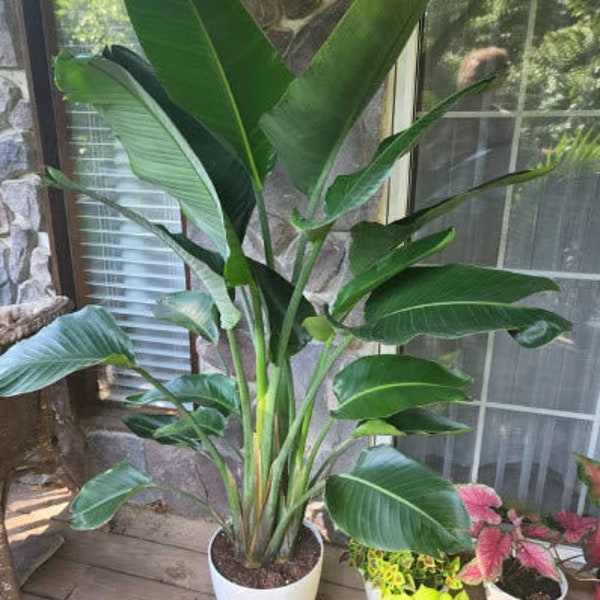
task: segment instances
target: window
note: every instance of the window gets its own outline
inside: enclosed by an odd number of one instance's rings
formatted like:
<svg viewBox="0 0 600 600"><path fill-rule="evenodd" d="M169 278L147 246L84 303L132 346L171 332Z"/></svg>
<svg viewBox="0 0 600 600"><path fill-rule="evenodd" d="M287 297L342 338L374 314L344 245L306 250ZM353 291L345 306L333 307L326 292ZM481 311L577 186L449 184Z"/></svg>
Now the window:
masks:
<svg viewBox="0 0 600 600"><path fill-rule="evenodd" d="M87 198L81 198L78 210L78 234L82 251L81 262L85 280L87 301L106 306L133 339L140 364L150 369L163 382L190 371L189 335L184 331L153 319L151 310L157 298L169 292L186 289L185 274L180 261L168 248L156 242L153 236L97 202ZM82 184L141 213L150 220L162 223L174 232L181 231L181 217L176 201L141 181L131 173L125 152L97 112L89 105L69 105L68 110L68 130L75 175ZM108 4L76 0L56 0L59 45L75 54L101 52L106 43L119 43L139 51L122 2L113 2ZM146 385L139 375L125 371L107 373L100 383L100 397L119 400Z"/></svg>
<svg viewBox="0 0 600 600"><path fill-rule="evenodd" d="M474 432L465 436L400 441L401 448L423 459L457 481L476 480L495 486L506 498L516 498L547 510L562 508L583 509L584 496L578 485L571 451L599 455L600 405L600 374L595 367L600 359L600 254L598 250L600 223L600 177L585 159L545 179L508 190L495 190L472 202L443 224L457 228L457 240L443 258L505 268L550 277L560 285L561 293L542 296L540 303L574 321L573 332L536 351L519 348L505 333L470 338L462 341L432 340L413 342L409 351L435 357L474 376L473 405L453 408L453 416L474 427ZM595 1L539 0L432 0L423 29L418 104L419 111L461 86L504 65L509 72L501 85L480 97L460 103L432 133L415 158L412 204L415 209L513 170L531 168L564 145L585 144L586 131L591 141L600 112L600 89L597 84L600 49L600 9Z"/></svg>

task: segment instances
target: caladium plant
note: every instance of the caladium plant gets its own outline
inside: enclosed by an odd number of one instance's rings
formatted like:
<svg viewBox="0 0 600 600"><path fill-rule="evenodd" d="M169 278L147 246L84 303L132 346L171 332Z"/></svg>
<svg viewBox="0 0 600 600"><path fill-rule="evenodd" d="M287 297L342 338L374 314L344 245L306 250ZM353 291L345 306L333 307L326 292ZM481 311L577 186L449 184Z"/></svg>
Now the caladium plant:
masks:
<svg viewBox="0 0 600 600"><path fill-rule="evenodd" d="M456 487L471 517L472 525L471 533L475 541L475 558L465 565L459 574L460 579L469 586L501 580L505 559L514 558L525 567L535 569L540 575L559 581L558 569L562 561L557 551L557 545L574 544L581 546L585 560L582 570L596 569L600 567L600 521L594 517L583 516L564 510L547 517L531 512L520 514L514 509L506 509L500 497L493 488L481 484L458 485ZM578 455L577 459L581 469L586 469L591 480L600 481L600 463Z"/></svg>

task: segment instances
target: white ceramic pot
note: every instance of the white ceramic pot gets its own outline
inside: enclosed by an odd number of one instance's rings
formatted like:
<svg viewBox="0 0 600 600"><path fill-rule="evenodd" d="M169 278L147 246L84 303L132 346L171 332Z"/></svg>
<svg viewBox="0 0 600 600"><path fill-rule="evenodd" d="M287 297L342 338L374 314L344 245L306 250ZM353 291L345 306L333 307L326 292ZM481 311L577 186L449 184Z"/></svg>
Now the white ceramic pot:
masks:
<svg viewBox="0 0 600 600"><path fill-rule="evenodd" d="M366 593L367 600L381 600L381 594L379 590L372 585L371 581L364 581L364 585Z"/></svg>
<svg viewBox="0 0 600 600"><path fill-rule="evenodd" d="M489 583L484 586L486 596L487 600L516 600L515 597L505 592L493 583ZM561 595L557 600L564 600L568 591L568 582L563 572L559 570L560 580Z"/></svg>
<svg viewBox="0 0 600 600"><path fill-rule="evenodd" d="M315 600L320 582L324 553L323 541L317 529L310 522L304 522L316 538L320 547L320 555L317 563L312 570L301 579L291 584L278 588L264 590L244 587L230 581L219 572L212 561L212 548L213 542L220 529L215 532L211 539L208 550L208 555L211 578L216 600Z"/></svg>

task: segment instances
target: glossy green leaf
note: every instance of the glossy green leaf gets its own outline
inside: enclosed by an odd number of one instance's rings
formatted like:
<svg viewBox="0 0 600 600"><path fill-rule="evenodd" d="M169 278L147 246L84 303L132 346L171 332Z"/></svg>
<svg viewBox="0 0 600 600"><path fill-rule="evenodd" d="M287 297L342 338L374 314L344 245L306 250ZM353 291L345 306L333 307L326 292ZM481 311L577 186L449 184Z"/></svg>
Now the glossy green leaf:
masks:
<svg viewBox="0 0 600 600"><path fill-rule="evenodd" d="M211 374L195 374L178 376L164 385L181 403L190 403L204 407L217 409L224 415L239 414L239 400L236 387L236 381L222 374L215 373ZM159 402L170 402L169 398L165 396L157 389L152 389L144 393L128 396L127 403L143 406Z"/></svg>
<svg viewBox="0 0 600 600"><path fill-rule="evenodd" d="M371 419L391 416L403 410L433 403L446 402L467 401L468 397L462 390L471 383L471 379L463 375L451 371L432 361L405 355L379 355L363 357L349 364L334 379L333 389L339 403L339 408L331 413L336 419Z"/></svg>
<svg viewBox="0 0 600 600"><path fill-rule="evenodd" d="M553 170L554 166L513 173L499 177L467 191L447 198L429 207L423 209L395 222L385 225L377 223L363 222L354 226L351 232L352 240L349 259L352 272L356 275L367 271L377 264L378 260L387 255L404 242L414 233L435 219L452 211L466 201L493 189L524 183L546 175Z"/></svg>
<svg viewBox="0 0 600 600"><path fill-rule="evenodd" d="M332 338L335 334L335 330L331 325L325 316L316 316L314 317L308 317L303 321L303 325L309 333L311 337L318 341L325 342Z"/></svg>
<svg viewBox="0 0 600 600"><path fill-rule="evenodd" d="M71 505L71 525L74 530L87 530L96 529L109 522L122 505L134 495L144 490L151 489L156 487L148 475L140 471L128 462L121 462L114 467L88 481L82 488Z"/></svg>
<svg viewBox="0 0 600 600"><path fill-rule="evenodd" d="M0 358L0 397L7 397L26 393L44 388L72 373L97 365L112 365L128 368L135 364L134 350L131 341L123 331L119 328L114 319L104 308L97 306L88 306L80 311L60 317L31 337L23 340L9 348Z"/></svg>
<svg viewBox="0 0 600 600"><path fill-rule="evenodd" d="M294 289L290 282L274 271L261 263L251 260L251 269L256 282L262 291L267 309L270 334L269 347L270 360L275 360L279 343L279 337L283 324L285 313L289 305ZM316 316L315 310L310 302L303 297L296 314L287 349L287 357L296 354L310 341L310 335L303 325L303 321L307 318Z"/></svg>
<svg viewBox="0 0 600 600"><path fill-rule="evenodd" d="M433 471L403 455L389 446L376 446L363 451L359 456L355 468L349 473L332 476L328 479L325 492L325 502L334 521L343 531L365 545L386 550L408 550L433 555L442 549L450 554L471 548L469 532L471 527L470 520L461 500L452 485Z"/></svg>
<svg viewBox="0 0 600 600"><path fill-rule="evenodd" d="M166 295L157 301L157 306L151 307L156 318L173 323L193 333L214 344L218 343L219 335L215 305L209 294L191 291L182 291Z"/></svg>
<svg viewBox="0 0 600 600"><path fill-rule="evenodd" d="M429 410L416 408L405 410L385 418L363 421L356 427L354 437L369 436L401 436L413 434L430 435L463 434L472 431L469 426L452 420L439 413Z"/></svg>
<svg viewBox="0 0 600 600"><path fill-rule="evenodd" d="M190 222L207 234L224 257L229 255L223 212L215 189L201 162L177 128L159 105L127 71L115 62L99 57L74 57L63 50L55 60L55 76L57 86L71 102L91 103L101 111L104 118L119 138L128 154L133 172L141 178L162 188L176 198Z"/></svg>
<svg viewBox="0 0 600 600"><path fill-rule="evenodd" d="M325 212L323 221L314 223L304 222L304 228L311 229L322 227L328 223L332 223L345 214L362 206L371 198L388 178L394 166L399 159L416 147L426 133L460 100L465 97L482 93L490 87L496 80L494 76L486 78L458 91L441 102L405 130L387 138L381 143L368 166L354 173L338 176L326 193L325 202Z"/></svg>
<svg viewBox="0 0 600 600"><path fill-rule="evenodd" d="M242 162L231 149L196 119L173 102L168 96L149 64L132 51L121 46L113 46L103 52L103 56L118 63L130 73L136 80L152 97L169 117L186 140L204 167L214 186L223 210L228 217L238 237L243 239L256 202L255 190L248 171Z"/></svg>
<svg viewBox="0 0 600 600"><path fill-rule="evenodd" d="M234 327L242 316L233 303L229 295L226 284L222 276L211 269L207 261L203 263L203 258L197 258L198 252L202 251L203 256L218 264L223 264L214 258L214 254L201 248L183 236L169 233L163 226L155 225L137 213L70 180L60 170L48 167L47 184L87 196L114 209L144 229L153 234L173 251L189 267L192 272L204 285L214 300L221 317L221 326L226 329L230 329ZM190 252L190 248L194 250L194 253Z"/></svg>
<svg viewBox="0 0 600 600"><path fill-rule="evenodd" d="M225 428L227 424L227 419L222 413L215 409L202 407L189 414L195 422L207 435L215 435L223 438ZM186 438L197 438L197 434L194 428L182 418L165 425L154 432L154 438L159 441L163 438L183 437Z"/></svg>
<svg viewBox="0 0 600 600"><path fill-rule="evenodd" d="M262 180L274 161L272 148L258 127L258 119L277 102L292 79L292 75L239 0L143 0L126 0L125 4L139 40L163 85L173 100L230 144L252 172L257 171Z"/></svg>
<svg viewBox="0 0 600 600"><path fill-rule="evenodd" d="M418 335L423 334L450 339L462 337L470 334L502 330L508 330L522 346L537 347L550 341L572 327L569 322L553 313L541 309L519 306L512 303L537 292L558 290L556 284L549 279L498 270L456 264L437 267L415 267L408 269L373 293L365 305L365 324L349 330L361 339L399 345L404 344Z"/></svg>
<svg viewBox="0 0 600 600"><path fill-rule="evenodd" d="M427 0L354 0L333 32L313 58L307 70L291 83L278 105L261 119L262 126L271 142L290 171L295 185L303 191L312 190L319 181L323 181L331 167L347 133L382 83L404 47L426 8Z"/></svg>
<svg viewBox="0 0 600 600"><path fill-rule="evenodd" d="M379 260L368 270L355 277L340 290L331 310L334 319L343 319L353 307L366 295L408 267L430 256L439 252L449 245L455 239L455 233L453 229L448 229L405 245L394 250Z"/></svg>
<svg viewBox="0 0 600 600"><path fill-rule="evenodd" d="M164 435L159 438L155 438L156 431L166 426L171 425L177 421L179 417L172 415L162 415L134 413L126 416L123 420L126 426L139 437L156 441L165 445L174 445L198 451L201 449L201 444L196 438L196 436L172 435Z"/></svg>

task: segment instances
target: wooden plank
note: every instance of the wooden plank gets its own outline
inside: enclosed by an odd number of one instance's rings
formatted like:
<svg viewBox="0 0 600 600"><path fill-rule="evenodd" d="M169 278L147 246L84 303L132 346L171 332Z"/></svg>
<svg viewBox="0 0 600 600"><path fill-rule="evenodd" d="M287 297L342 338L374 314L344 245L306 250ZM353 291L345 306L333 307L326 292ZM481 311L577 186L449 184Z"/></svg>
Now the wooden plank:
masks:
<svg viewBox="0 0 600 600"><path fill-rule="evenodd" d="M345 563L340 563L339 558L342 552L341 548L325 545L325 555L322 576L323 581L331 582L349 588L361 590L364 596L364 588L361 576L356 569L352 569Z"/></svg>
<svg viewBox="0 0 600 600"><path fill-rule="evenodd" d="M41 594L53 600L66 600L83 579L86 573L90 570L89 566L81 563L63 560L59 558L55 557L40 567L24 586L24 590L31 594Z"/></svg>
<svg viewBox="0 0 600 600"><path fill-rule="evenodd" d="M162 582L207 594L211 593L206 555L202 553L155 543L102 532L75 532L64 530L68 541L59 551L57 556L65 560L84 563L125 574Z"/></svg>
<svg viewBox="0 0 600 600"><path fill-rule="evenodd" d="M69 598L69 600L159 600L208 600L214 596L184 589L170 585L119 573L99 568L92 568Z"/></svg>
<svg viewBox="0 0 600 600"><path fill-rule="evenodd" d="M322 580L317 597L317 600L365 600L366 596L364 588L360 589L349 588L323 581Z"/></svg>

